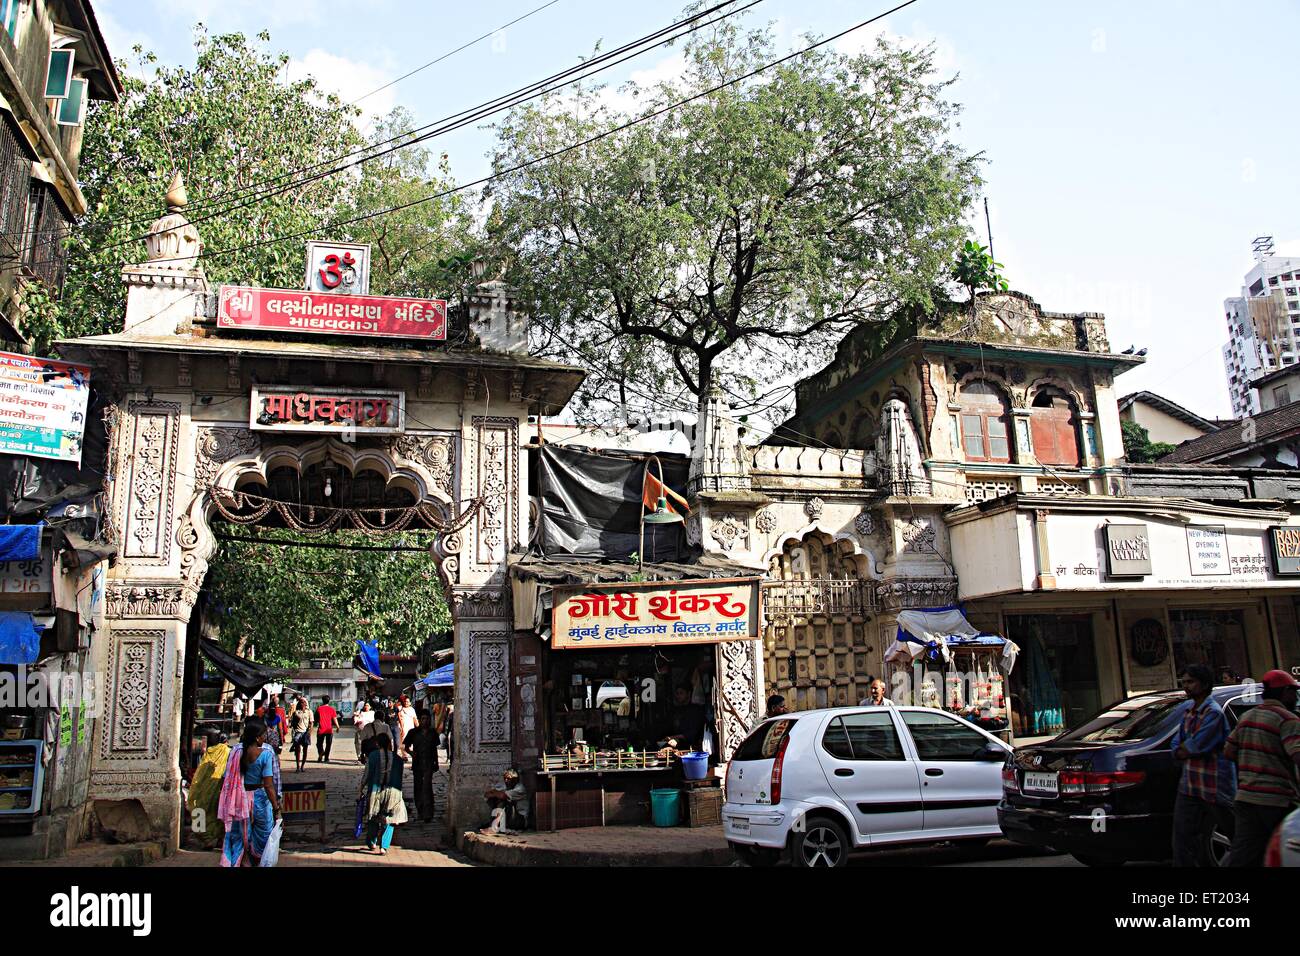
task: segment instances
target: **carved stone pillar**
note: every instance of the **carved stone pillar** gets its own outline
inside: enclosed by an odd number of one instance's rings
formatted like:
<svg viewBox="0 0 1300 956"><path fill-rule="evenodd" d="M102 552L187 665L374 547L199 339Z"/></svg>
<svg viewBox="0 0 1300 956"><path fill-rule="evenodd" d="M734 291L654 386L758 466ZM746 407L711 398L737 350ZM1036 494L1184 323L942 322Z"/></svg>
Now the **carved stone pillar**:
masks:
<svg viewBox="0 0 1300 956"><path fill-rule="evenodd" d="M719 760L726 763L763 714L764 691L762 675L762 640L744 640L719 643L719 698L718 702Z"/></svg>

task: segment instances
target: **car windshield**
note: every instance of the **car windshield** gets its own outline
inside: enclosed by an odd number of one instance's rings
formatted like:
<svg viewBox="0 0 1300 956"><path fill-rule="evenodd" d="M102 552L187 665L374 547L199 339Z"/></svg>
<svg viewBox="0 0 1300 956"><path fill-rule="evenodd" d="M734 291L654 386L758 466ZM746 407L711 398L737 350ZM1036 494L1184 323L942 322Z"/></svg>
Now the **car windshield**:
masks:
<svg viewBox="0 0 1300 956"><path fill-rule="evenodd" d="M1096 742L1141 740L1157 734L1176 709L1187 700L1186 696L1175 694L1163 694L1158 696L1149 695L1130 698L1112 705L1083 724L1061 735L1058 739L1065 741Z"/></svg>

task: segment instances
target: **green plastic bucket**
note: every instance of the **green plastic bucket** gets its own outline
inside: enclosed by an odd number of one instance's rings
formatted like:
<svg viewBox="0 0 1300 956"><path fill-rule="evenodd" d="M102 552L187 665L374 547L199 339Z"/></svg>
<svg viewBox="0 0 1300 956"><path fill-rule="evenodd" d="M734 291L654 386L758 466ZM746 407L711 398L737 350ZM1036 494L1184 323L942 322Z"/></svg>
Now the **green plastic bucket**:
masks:
<svg viewBox="0 0 1300 956"><path fill-rule="evenodd" d="M650 790L651 799L652 819L655 826L660 827L673 827L679 825L681 814L681 792L676 789L663 788Z"/></svg>

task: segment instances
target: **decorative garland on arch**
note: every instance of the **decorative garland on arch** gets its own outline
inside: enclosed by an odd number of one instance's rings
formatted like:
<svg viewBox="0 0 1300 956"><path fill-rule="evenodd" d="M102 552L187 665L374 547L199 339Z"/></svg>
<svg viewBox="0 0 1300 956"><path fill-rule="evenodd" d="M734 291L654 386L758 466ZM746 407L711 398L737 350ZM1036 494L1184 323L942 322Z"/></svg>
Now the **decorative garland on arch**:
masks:
<svg viewBox="0 0 1300 956"><path fill-rule="evenodd" d="M338 508L281 501L245 492L208 486L207 491L219 514L234 524L255 525L274 512L293 530L309 534L324 534L343 529L356 529L373 536L403 531L414 523L420 528L446 535L454 534L466 526L482 506L482 498L475 498L461 514L447 521L433 505L422 503L409 506L386 508Z"/></svg>

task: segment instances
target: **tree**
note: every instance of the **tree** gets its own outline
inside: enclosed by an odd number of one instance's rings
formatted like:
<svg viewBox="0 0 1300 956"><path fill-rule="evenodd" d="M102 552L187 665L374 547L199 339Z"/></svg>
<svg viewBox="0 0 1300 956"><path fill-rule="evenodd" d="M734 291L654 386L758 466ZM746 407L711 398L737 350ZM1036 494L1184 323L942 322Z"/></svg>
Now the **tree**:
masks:
<svg viewBox="0 0 1300 956"><path fill-rule="evenodd" d="M301 242L272 243L221 255L251 242L306 230L348 208L350 181L340 175L299 186L239 209L248 188L273 180L287 185L297 170L355 149L363 143L353 123L359 111L322 92L312 78L287 83L283 76L289 56L269 52L269 34L259 33L256 45L241 34L210 36L200 25L195 32L196 61L193 68L161 66L154 55L136 48L140 71L155 71L144 80L125 61L119 64L126 90L118 103L92 103L86 125L79 174L89 210L70 243L67 278L51 336L97 334L120 330L126 293L119 274L123 265L143 261L147 253L140 237L162 213L162 195L175 170L184 175L192 205L187 214L196 221L207 251L203 264L210 281L251 283L294 288L302 283L303 247Z"/></svg>
<svg viewBox="0 0 1300 956"><path fill-rule="evenodd" d="M609 370L609 355L621 345L613 378L636 390L645 405L670 404L682 392L703 397L715 383L734 381L747 391L789 372L816 367L833 343L855 324L884 321L907 305L933 308L935 293L946 281L966 231L961 220L978 186L977 163L948 139L957 108L944 99L947 83L932 79L933 52L909 50L881 41L873 51L849 58L824 48L548 161L521 165L739 77L776 58L769 30L745 32L727 22L687 43L683 77L652 87L629 84L623 91L639 107L630 113L615 109L599 87L519 108L498 127L491 240L513 288L533 307L543 344L555 354ZM609 391L608 373L591 384Z"/></svg>
<svg viewBox="0 0 1300 956"><path fill-rule="evenodd" d="M983 245L967 239L958 255L952 278L968 290L970 305L973 312L977 293L981 290L1000 291L1007 291L1010 286L998 271L1003 268L1002 264L994 261L992 255Z"/></svg>
<svg viewBox="0 0 1300 956"><path fill-rule="evenodd" d="M1148 429L1133 421L1122 421L1121 424L1125 457L1129 463L1152 463L1173 451L1175 446L1168 443L1150 441Z"/></svg>
<svg viewBox="0 0 1300 956"><path fill-rule="evenodd" d="M378 640L384 653L415 654L431 637L440 648L450 645L451 618L434 563L428 556L409 552L278 546L225 540L209 572L208 587L220 626L222 643L233 650L245 639L256 647L258 660L275 665L296 666L307 651L318 651L331 657L350 659L355 652L355 639ZM314 543L376 547L377 540L359 532L341 532ZM302 540L297 532L257 528L256 537ZM422 544L417 536L397 534L390 541L396 547ZM232 536L246 536L244 528L226 528Z"/></svg>

